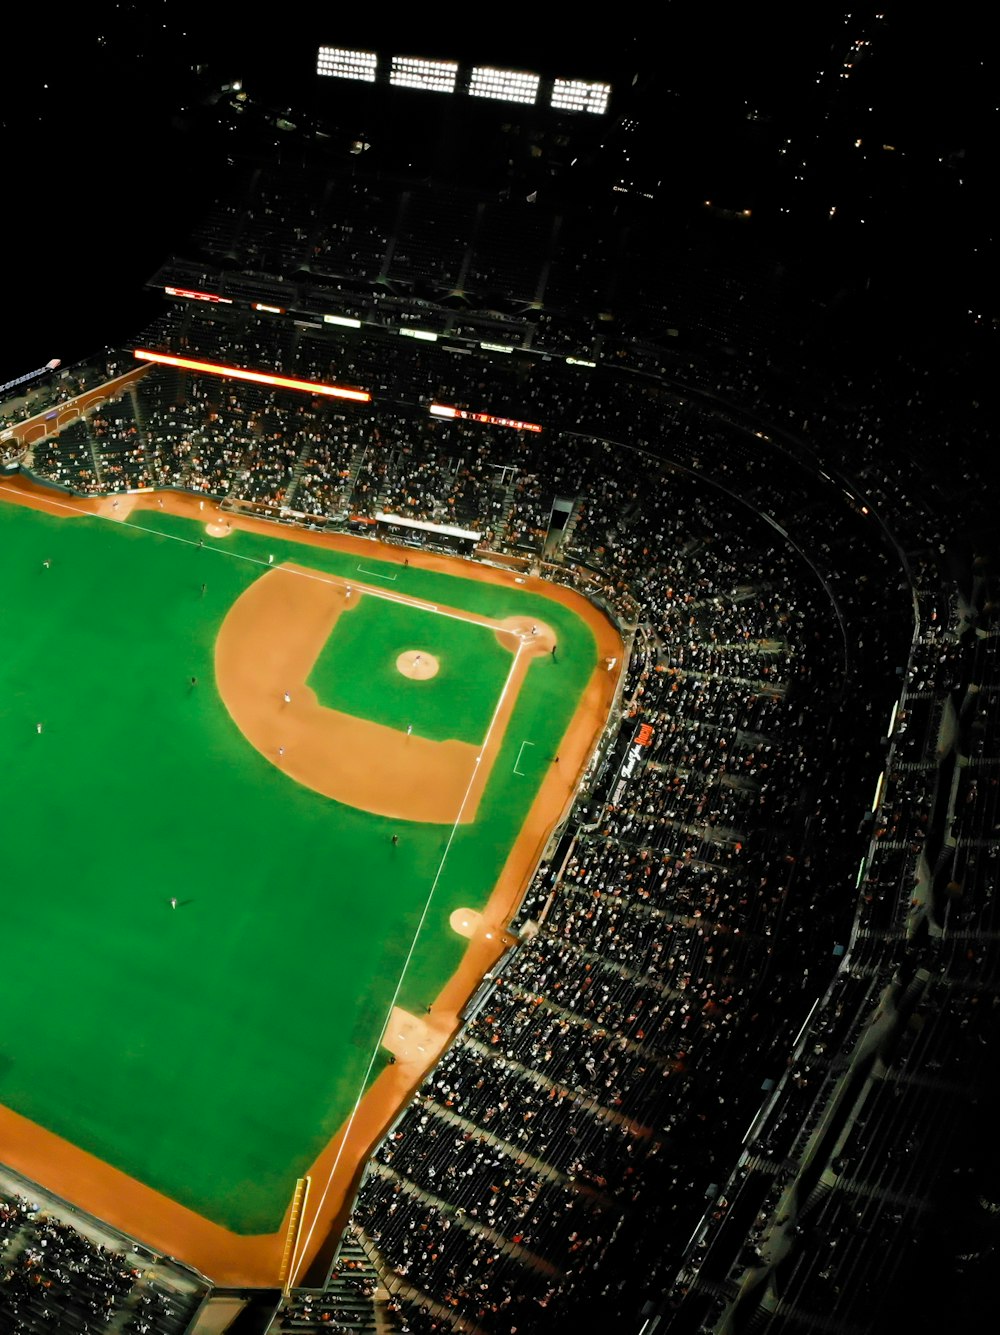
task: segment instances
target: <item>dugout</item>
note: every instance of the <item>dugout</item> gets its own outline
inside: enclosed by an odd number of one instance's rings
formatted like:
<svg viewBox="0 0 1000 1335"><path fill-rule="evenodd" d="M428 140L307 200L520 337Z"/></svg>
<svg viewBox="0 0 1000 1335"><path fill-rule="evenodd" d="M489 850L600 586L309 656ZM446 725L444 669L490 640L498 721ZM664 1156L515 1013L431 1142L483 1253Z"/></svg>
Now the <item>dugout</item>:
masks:
<svg viewBox="0 0 1000 1335"><path fill-rule="evenodd" d="M377 512L376 517L376 536L381 539L399 542L418 547L433 547L464 555L472 555L482 539L480 532L415 520L389 513Z"/></svg>

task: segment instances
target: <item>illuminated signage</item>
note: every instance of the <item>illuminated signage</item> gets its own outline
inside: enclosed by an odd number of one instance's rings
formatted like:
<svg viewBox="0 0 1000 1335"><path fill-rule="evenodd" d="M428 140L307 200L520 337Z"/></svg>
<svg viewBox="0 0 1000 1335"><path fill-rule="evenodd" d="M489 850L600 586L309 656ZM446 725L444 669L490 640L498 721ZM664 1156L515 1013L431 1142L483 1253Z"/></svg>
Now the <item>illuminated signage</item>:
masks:
<svg viewBox="0 0 1000 1335"><path fill-rule="evenodd" d="M438 338L437 334L433 332L414 328L400 328L398 331L401 336L406 336L418 340L432 342L436 342Z"/></svg>
<svg viewBox="0 0 1000 1335"><path fill-rule="evenodd" d="M271 386L361 402L371 402L371 396L369 392L301 380L212 363L136 348L133 354L137 360L147 361L229 378L260 383Z"/></svg>
<svg viewBox="0 0 1000 1335"><path fill-rule="evenodd" d="M479 345L482 350L497 352L505 354L510 354L514 351L511 346L488 342L481 342Z"/></svg>
<svg viewBox="0 0 1000 1335"><path fill-rule="evenodd" d="M210 303L233 304L232 300L218 295L169 286L165 286L164 290L167 295Z"/></svg>
<svg viewBox="0 0 1000 1335"><path fill-rule="evenodd" d="M60 359L51 359L45 366L11 380L0 386L0 393L4 392L12 388L42 375L47 371L57 369L61 364Z"/></svg>
<svg viewBox="0 0 1000 1335"><path fill-rule="evenodd" d="M390 81L392 85L435 91L451 93L455 90L458 68L456 63L398 56L392 56Z"/></svg>
<svg viewBox="0 0 1000 1335"><path fill-rule="evenodd" d="M495 416L485 413L479 413L440 404L431 404L429 410L432 415L443 418L473 421L496 426L500 426L518 430L540 433L543 428L537 424Z"/></svg>
<svg viewBox="0 0 1000 1335"><path fill-rule="evenodd" d="M362 322L358 319L328 314L324 314L322 318L324 323L353 328L360 328Z"/></svg>
<svg viewBox="0 0 1000 1335"><path fill-rule="evenodd" d="M280 314L284 314L284 308L279 307L256 302L252 303L253 310L262 312Z"/></svg>

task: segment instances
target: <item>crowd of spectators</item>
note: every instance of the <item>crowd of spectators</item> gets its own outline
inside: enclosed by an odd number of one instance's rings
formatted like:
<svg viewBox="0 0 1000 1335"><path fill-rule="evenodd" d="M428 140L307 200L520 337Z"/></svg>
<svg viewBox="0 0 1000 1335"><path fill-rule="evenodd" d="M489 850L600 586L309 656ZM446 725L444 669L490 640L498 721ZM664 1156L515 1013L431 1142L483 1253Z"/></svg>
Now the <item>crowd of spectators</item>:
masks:
<svg viewBox="0 0 1000 1335"><path fill-rule="evenodd" d="M204 1290L188 1284L182 1287L166 1283L161 1272L151 1270L133 1247L123 1241L116 1247L97 1242L37 1202L5 1190L0 1195L0 1328L12 1335L50 1335L55 1330L88 1334L113 1330L135 1335L181 1335L187 1329Z"/></svg>

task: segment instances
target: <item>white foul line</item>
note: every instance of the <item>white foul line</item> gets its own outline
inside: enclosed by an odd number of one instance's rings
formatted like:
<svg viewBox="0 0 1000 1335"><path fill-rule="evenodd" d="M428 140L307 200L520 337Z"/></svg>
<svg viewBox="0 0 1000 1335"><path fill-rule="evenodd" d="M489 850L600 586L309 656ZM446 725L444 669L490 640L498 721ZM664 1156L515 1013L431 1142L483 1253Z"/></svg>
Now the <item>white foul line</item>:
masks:
<svg viewBox="0 0 1000 1335"><path fill-rule="evenodd" d="M511 667L499 697L479 753L476 757L466 788L418 922L386 1013L385 1021L374 1048L331 1169L304 1242L296 1246L289 1269L290 1283L294 1288L299 1257L307 1251L362 1100L394 1008L398 999L406 974L454 839L478 772L478 767L489 742L524 646L522 640L517 647Z"/></svg>
<svg viewBox="0 0 1000 1335"><path fill-rule="evenodd" d="M160 538L165 538L193 547L198 547L271 570L281 569L283 573L316 580L324 583L351 587L351 581L338 576L328 576L315 572L278 567L267 561L228 549L145 526L133 520L130 515L122 519L90 512L82 512L74 506L45 497L47 503L67 511L73 517L90 518L141 531ZM359 585L367 595L406 605L465 623L479 625L488 630L511 633L511 628L483 619L462 615L416 598ZM23 493L0 483L0 490L23 499ZM366 572L381 578L391 578L387 576L377 576L377 572ZM281 540L295 543L294 537Z"/></svg>

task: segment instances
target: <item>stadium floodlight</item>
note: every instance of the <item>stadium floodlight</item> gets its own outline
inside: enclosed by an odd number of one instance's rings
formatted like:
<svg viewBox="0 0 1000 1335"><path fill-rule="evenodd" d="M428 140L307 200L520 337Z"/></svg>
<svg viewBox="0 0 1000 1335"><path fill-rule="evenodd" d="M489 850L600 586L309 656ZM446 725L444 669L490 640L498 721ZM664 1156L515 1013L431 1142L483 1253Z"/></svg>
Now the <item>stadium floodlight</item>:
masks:
<svg viewBox="0 0 1000 1335"><path fill-rule="evenodd" d="M533 105L536 101L540 79L537 74L511 70L476 66L471 71L468 91L470 96Z"/></svg>
<svg viewBox="0 0 1000 1335"><path fill-rule="evenodd" d="M219 364L142 349L133 349L135 360L152 362L222 377L254 382L276 387L362 402L371 402L370 392L309 381L301 380Z"/></svg>
<svg viewBox="0 0 1000 1335"><path fill-rule="evenodd" d="M317 73L321 75L368 82L375 82L378 59L376 52L321 46L318 51L317 64Z"/></svg>
<svg viewBox="0 0 1000 1335"><path fill-rule="evenodd" d="M606 83L556 78L554 82L550 104L554 109L602 114L606 111L612 86Z"/></svg>
<svg viewBox="0 0 1000 1335"><path fill-rule="evenodd" d="M457 63L445 61L397 56L393 56L391 61L390 84L397 86L449 93L455 92L458 69Z"/></svg>

